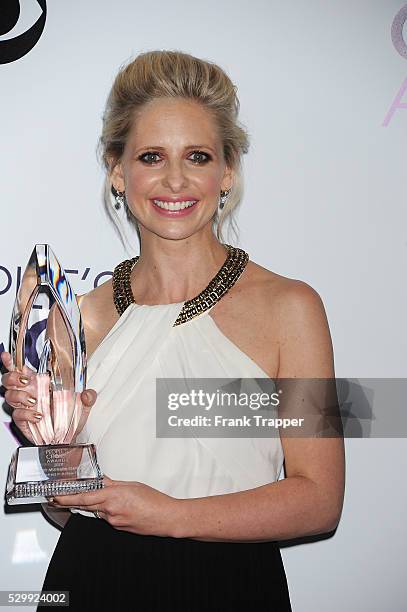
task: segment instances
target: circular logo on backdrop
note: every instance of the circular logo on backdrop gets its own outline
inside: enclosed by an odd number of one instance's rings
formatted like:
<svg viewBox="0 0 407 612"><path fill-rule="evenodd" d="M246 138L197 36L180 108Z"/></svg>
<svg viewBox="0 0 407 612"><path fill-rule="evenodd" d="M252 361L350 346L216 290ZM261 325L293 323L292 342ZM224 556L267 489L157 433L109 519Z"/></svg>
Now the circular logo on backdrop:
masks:
<svg viewBox="0 0 407 612"><path fill-rule="evenodd" d="M393 21L391 31L391 35L394 46L398 52L401 56L407 59L407 45L404 39L403 32L403 28L407 20L407 5L404 5L399 11L396 15Z"/></svg>
<svg viewBox="0 0 407 612"><path fill-rule="evenodd" d="M4 64L16 61L24 56L32 50L39 40L44 29L46 18L46 0L36 0L42 10L42 14L32 26L25 32L14 38L4 40L0 40L0 64ZM19 0L1 0L0 21L0 36L5 35L13 29L19 20L20 12L20 4Z"/></svg>

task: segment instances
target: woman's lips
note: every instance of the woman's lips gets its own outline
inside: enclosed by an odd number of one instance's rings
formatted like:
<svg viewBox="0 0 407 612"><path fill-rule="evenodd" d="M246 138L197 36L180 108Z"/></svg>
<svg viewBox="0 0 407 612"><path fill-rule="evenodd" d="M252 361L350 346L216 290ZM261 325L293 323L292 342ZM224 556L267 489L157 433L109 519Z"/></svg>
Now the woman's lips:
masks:
<svg viewBox="0 0 407 612"><path fill-rule="evenodd" d="M157 212L163 216L172 218L177 217L175 218L186 216L192 212L195 208L199 202L199 200L192 205L183 209L176 211L167 210L162 208L155 204L153 200L150 201L152 205Z"/></svg>

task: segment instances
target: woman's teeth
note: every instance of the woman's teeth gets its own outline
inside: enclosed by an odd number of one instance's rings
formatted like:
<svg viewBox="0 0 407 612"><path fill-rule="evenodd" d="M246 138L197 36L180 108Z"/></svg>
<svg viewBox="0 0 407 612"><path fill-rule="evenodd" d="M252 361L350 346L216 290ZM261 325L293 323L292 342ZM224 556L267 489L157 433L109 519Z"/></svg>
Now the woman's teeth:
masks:
<svg viewBox="0 0 407 612"><path fill-rule="evenodd" d="M192 201L174 202L168 202L157 200L153 200L154 204L163 209L172 211L183 210L183 209L191 206L198 202L197 201L197 200Z"/></svg>

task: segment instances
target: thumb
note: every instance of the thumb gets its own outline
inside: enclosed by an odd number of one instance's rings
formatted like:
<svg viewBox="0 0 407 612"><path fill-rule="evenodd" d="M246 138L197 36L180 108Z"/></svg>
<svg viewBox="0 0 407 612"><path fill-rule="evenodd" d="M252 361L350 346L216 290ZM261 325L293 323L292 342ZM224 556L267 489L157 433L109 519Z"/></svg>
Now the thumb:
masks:
<svg viewBox="0 0 407 612"><path fill-rule="evenodd" d="M6 351L3 351L1 354L1 360L5 368L9 371L11 371L13 369L13 365L12 358L10 353Z"/></svg>
<svg viewBox="0 0 407 612"><path fill-rule="evenodd" d="M82 392L81 397L83 404L89 407L93 406L96 400L97 396L97 394L95 390L91 389L86 389L86 390Z"/></svg>
<svg viewBox="0 0 407 612"><path fill-rule="evenodd" d="M87 389L81 392L80 399L83 407L75 433L72 440L75 440L82 430L85 424L90 413L90 409L96 401L97 394L95 390L91 389Z"/></svg>

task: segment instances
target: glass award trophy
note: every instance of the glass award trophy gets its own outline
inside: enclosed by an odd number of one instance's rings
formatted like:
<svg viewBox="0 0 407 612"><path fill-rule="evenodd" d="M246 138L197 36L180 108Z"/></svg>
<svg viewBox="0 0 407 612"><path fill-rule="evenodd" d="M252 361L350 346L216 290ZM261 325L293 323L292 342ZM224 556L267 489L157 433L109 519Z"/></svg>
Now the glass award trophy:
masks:
<svg viewBox="0 0 407 612"><path fill-rule="evenodd" d="M69 494L103 488L102 474L97 462L95 444L74 443L86 420L81 400L81 393L86 387L86 352L83 326L78 304L65 273L48 244L37 244L34 249L22 278L13 309L10 334L10 347L14 368L20 371L26 366L34 373L37 403L35 410L43 415L38 423L27 422L33 441L33 446L21 446L16 449L10 463L6 489L6 503L11 504L44 503L49 496Z"/></svg>

